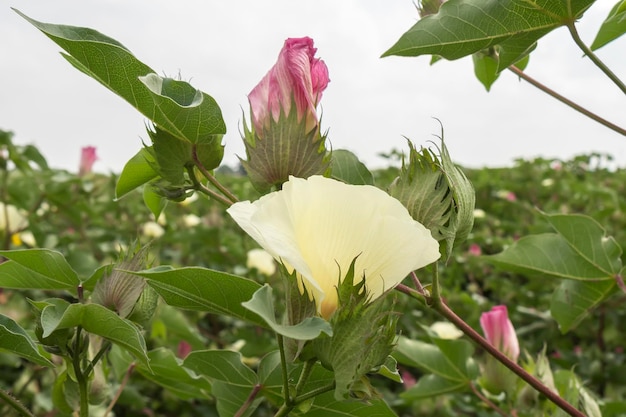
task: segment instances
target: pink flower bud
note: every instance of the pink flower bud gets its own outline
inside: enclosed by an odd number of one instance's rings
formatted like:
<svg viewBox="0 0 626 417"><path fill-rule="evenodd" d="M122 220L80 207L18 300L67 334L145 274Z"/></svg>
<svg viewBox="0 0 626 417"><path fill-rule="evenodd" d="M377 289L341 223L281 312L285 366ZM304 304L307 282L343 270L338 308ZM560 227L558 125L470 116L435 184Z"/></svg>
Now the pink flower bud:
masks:
<svg viewBox="0 0 626 417"><path fill-rule="evenodd" d="M318 123L316 108L329 81L328 70L324 62L318 58L314 57L316 50L313 46L313 40L307 36L302 38L290 38L286 40L276 63L248 96L251 108L253 124L257 132L262 132L263 127L269 126L269 116L273 118L277 123L282 111L286 115L290 114L292 103L295 103L299 122L305 116L307 130L312 130Z"/></svg>
<svg viewBox="0 0 626 417"><path fill-rule="evenodd" d="M468 251L469 255L474 256L480 256L482 255L482 251L480 246L478 244L474 243L472 243L469 248Z"/></svg>
<svg viewBox="0 0 626 417"><path fill-rule="evenodd" d="M480 318L480 324L487 340L494 346L512 360L516 362L519 356L519 345L515 330L508 316L507 306L502 305L492 307L491 311L482 314Z"/></svg>
<svg viewBox="0 0 626 417"><path fill-rule="evenodd" d="M96 148L92 146L82 147L81 156L79 170L79 175L82 176L91 173L93 165L98 158L96 154Z"/></svg>

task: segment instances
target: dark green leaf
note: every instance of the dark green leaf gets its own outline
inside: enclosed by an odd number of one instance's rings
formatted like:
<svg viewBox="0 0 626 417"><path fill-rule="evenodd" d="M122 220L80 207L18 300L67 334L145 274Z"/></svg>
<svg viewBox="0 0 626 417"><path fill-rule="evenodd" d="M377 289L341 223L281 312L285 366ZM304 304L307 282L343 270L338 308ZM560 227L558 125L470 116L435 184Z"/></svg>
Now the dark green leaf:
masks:
<svg viewBox="0 0 626 417"><path fill-rule="evenodd" d="M626 0L619 0L612 9L600 28L591 46L591 50L596 50L623 35L626 31Z"/></svg>
<svg viewBox="0 0 626 417"><path fill-rule="evenodd" d="M519 60L530 52L541 37L565 23L578 19L594 0L579 0L567 1L541 0L530 2L523 0L451 0L444 3L437 14L428 16L420 20L399 39L384 55L417 56L426 54L439 55L451 61L497 45L499 61L498 72Z"/></svg>
<svg viewBox="0 0 626 417"><path fill-rule="evenodd" d="M321 318L317 317L310 317L293 326L279 324L276 320L275 313L275 309L273 305L272 288L266 284L254 293L251 299L241 304L247 309L257 314L264 319L268 326L277 333L289 338L297 340L311 340L316 338L323 332L332 337L332 329L329 323Z"/></svg>
<svg viewBox="0 0 626 417"><path fill-rule="evenodd" d="M342 181L349 184L360 185L373 185L374 181L373 176L366 166L350 151L340 149L338 150L333 150L331 156L331 166L332 178Z"/></svg>
<svg viewBox="0 0 626 417"><path fill-rule="evenodd" d="M54 365L48 359L41 355L35 343L30 337L25 330L9 317L0 314L0 349L17 355L41 366L50 366Z"/></svg>
<svg viewBox="0 0 626 417"><path fill-rule="evenodd" d="M230 384L220 381L215 381L213 384L213 394L217 400L217 409L220 417L230 417L236 415L249 397L253 387L243 387ZM241 416L246 417L251 416L263 398L258 395Z"/></svg>
<svg viewBox="0 0 626 417"><path fill-rule="evenodd" d="M158 174L153 168L154 158L147 148L142 148L139 152L128 161L124 167L116 185L116 198L117 200L136 188L156 178Z"/></svg>
<svg viewBox="0 0 626 417"><path fill-rule="evenodd" d="M80 280L77 274L65 259L61 253L46 249L28 249L26 250L0 251L0 254L11 261L0 264L0 288L31 289L54 290L71 290L75 292Z"/></svg>
<svg viewBox="0 0 626 417"><path fill-rule="evenodd" d="M167 303L173 306L185 309L203 311L227 315L265 327L267 326L265 320L240 305L251 298L260 285L253 281L242 277L221 272L197 267L166 270L160 269L144 271L135 273L146 278L149 285L153 287Z"/></svg>
<svg viewBox="0 0 626 417"><path fill-rule="evenodd" d="M256 374L248 367L242 363L242 357L240 353L226 350L205 350L191 352L186 358L184 362L184 366L205 377L215 380L226 382L231 385L252 388L257 382Z"/></svg>
<svg viewBox="0 0 626 417"><path fill-rule="evenodd" d="M383 399L373 399L366 402L358 401L336 401L332 393L326 393L315 398L315 400L309 412L305 414L308 417L397 417L396 414Z"/></svg>
<svg viewBox="0 0 626 417"><path fill-rule="evenodd" d="M556 320L559 325L560 330L565 333L577 326L583 319L589 315L590 311L611 295L616 290L616 284L614 280L600 281L581 281L567 280L560 283L553 293L550 308L552 317Z"/></svg>
<svg viewBox="0 0 626 417"><path fill-rule="evenodd" d="M454 392L462 391L468 387L467 381L458 381L447 379L435 374L428 374L430 375L421 376L416 385L415 385L400 395L401 398L407 401L414 401L434 397L438 395L446 394Z"/></svg>

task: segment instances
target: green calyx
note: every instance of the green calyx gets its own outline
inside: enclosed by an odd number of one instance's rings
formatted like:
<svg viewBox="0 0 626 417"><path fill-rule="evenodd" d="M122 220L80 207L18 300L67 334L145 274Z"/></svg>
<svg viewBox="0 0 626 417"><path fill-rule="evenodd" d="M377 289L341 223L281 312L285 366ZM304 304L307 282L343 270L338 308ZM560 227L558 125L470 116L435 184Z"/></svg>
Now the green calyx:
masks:
<svg viewBox="0 0 626 417"><path fill-rule="evenodd" d="M435 239L442 242L441 249L443 257L447 260L451 255L454 244L465 240L473 227L473 214L475 203L475 193L472 185L460 168L453 163L442 138L438 156L432 150L425 148L418 150L409 141L409 160L408 165L404 160L400 174L389 187L389 194L399 200L406 207L413 218L429 229Z"/></svg>
<svg viewBox="0 0 626 417"><path fill-rule="evenodd" d="M249 128L244 120L244 142L246 150L247 160L240 160L256 190L262 193L281 188L283 183L289 180L289 176L304 178L325 173L328 169L330 161L330 155L326 150L325 143L326 135L320 133L319 124L311 130L306 128L306 117L298 118L294 103L291 111L286 115L282 109L278 122L270 117L269 125L265 126L260 132L255 130L253 126Z"/></svg>

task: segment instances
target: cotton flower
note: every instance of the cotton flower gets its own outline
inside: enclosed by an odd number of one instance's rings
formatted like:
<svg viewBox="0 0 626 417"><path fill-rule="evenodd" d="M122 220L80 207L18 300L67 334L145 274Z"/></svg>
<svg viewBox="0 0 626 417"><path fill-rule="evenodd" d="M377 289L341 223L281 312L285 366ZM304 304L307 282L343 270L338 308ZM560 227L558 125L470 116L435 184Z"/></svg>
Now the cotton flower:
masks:
<svg viewBox="0 0 626 417"><path fill-rule="evenodd" d="M456 326L449 322L439 321L432 324L430 328L439 338L444 339L457 339L463 336L463 332L456 327Z"/></svg>
<svg viewBox="0 0 626 417"><path fill-rule="evenodd" d="M262 275L270 276L274 274L276 270L276 265L273 256L266 251L262 249L253 249L247 252L247 263L246 265L248 269L256 268Z"/></svg>
<svg viewBox="0 0 626 417"><path fill-rule="evenodd" d="M491 311L483 313L480 318L480 323L486 338L489 342L513 361L517 361L520 352L518 340L513 326L508 317L507 307L504 305L493 306Z"/></svg>
<svg viewBox="0 0 626 417"><path fill-rule="evenodd" d="M146 237L155 239L160 237L164 234L164 230L163 227L156 222L152 221L151 221L144 223L142 226L142 232Z"/></svg>
<svg viewBox="0 0 626 417"><path fill-rule="evenodd" d="M27 227L28 225L27 213L23 210L9 204L5 204L0 201L0 230L4 231L8 229L9 232L13 232L18 231Z"/></svg>
<svg viewBox="0 0 626 417"><path fill-rule="evenodd" d="M183 216L183 222L186 228L192 228L197 226L202 223L202 219L196 215L194 214L188 214Z"/></svg>
<svg viewBox="0 0 626 417"><path fill-rule="evenodd" d="M371 302L401 282L408 273L434 262L440 257L438 244L428 229L413 219L401 203L376 187L364 185L350 185L320 176L313 176L307 179L291 177L284 185L282 190L265 195L255 202L245 201L234 204L227 211L240 226L269 253L289 270L296 270L301 293L305 292L315 302L318 314L328 319L337 308L338 299L336 288L349 269L351 263L355 261L354 278L355 284L365 279L365 288Z"/></svg>

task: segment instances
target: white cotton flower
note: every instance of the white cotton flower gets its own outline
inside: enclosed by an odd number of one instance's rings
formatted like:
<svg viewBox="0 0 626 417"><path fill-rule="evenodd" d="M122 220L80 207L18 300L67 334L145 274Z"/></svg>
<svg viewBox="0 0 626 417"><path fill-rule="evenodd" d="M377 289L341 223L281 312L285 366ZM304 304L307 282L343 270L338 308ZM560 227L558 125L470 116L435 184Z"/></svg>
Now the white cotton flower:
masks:
<svg viewBox="0 0 626 417"><path fill-rule="evenodd" d="M485 218L486 214L485 211L479 208L475 208L473 212L473 215L475 219L480 219Z"/></svg>
<svg viewBox="0 0 626 417"><path fill-rule="evenodd" d="M542 180L541 185L544 187L549 187L553 185L554 185L554 179L550 178L547 178Z"/></svg>
<svg viewBox="0 0 626 417"><path fill-rule="evenodd" d="M253 249L247 252L247 263L246 265L248 269L256 268L262 275L270 276L274 274L276 270L276 265L273 256L266 251L262 249Z"/></svg>
<svg viewBox="0 0 626 417"><path fill-rule="evenodd" d="M10 232L14 232L26 228L28 225L27 212L12 205L0 202L0 230L6 230L8 226Z"/></svg>
<svg viewBox="0 0 626 417"><path fill-rule="evenodd" d="M36 240L32 232L30 231L24 231L19 234L19 239L25 244L30 247L36 247L37 245Z"/></svg>
<svg viewBox="0 0 626 417"><path fill-rule="evenodd" d="M194 214L188 214L184 216L183 217L183 221L184 225L188 228L192 228L197 226L202 223L202 219L196 215Z"/></svg>
<svg viewBox="0 0 626 417"><path fill-rule="evenodd" d="M432 324L430 328L439 338L444 339L457 339L463 336L463 332L450 322L439 321Z"/></svg>
<svg viewBox="0 0 626 417"><path fill-rule="evenodd" d="M370 299L374 300L397 285L412 271L434 262L440 257L439 246L429 230L411 217L407 210L400 202L374 186L362 185L350 185L320 176L313 176L307 179L291 177L283 186L282 190L265 195L255 202L246 201L233 204L227 211L239 225L245 231L276 259L298 273L302 292L306 291L316 304L318 313L328 319L336 309L338 300L336 288L348 271L352 262L356 259L354 276L355 284L365 277L365 287Z"/></svg>
<svg viewBox="0 0 626 417"><path fill-rule="evenodd" d="M142 225L142 233L147 237L155 239L160 237L164 234L164 230L162 226L155 222L151 221L147 222Z"/></svg>

